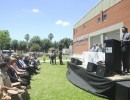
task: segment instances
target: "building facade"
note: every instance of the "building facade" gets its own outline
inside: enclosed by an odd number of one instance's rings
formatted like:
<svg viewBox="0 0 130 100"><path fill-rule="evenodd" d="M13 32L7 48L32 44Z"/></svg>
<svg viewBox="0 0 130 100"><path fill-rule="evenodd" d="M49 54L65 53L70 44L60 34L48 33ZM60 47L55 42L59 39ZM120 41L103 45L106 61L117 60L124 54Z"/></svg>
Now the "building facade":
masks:
<svg viewBox="0 0 130 100"><path fill-rule="evenodd" d="M113 39L120 40L123 34L121 30L122 27L125 26L128 28L128 29L130 33L130 0L101 0L101 2L100 2L91 10L81 19L74 25L73 32L73 50L74 54L82 54L84 50L85 51L89 51L93 44L103 44L104 46L104 40L109 39Z"/></svg>

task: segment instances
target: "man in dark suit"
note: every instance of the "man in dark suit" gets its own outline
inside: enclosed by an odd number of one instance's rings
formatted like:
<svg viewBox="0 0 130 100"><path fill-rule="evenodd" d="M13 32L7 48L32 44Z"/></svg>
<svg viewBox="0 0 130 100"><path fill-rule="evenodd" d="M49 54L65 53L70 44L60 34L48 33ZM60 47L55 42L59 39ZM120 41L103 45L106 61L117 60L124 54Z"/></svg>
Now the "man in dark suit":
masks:
<svg viewBox="0 0 130 100"><path fill-rule="evenodd" d="M127 73L129 73L129 69L130 63L129 64L130 56L130 49L129 51L130 45L130 34L128 33L128 29L126 27L122 27L123 36L121 42L122 46L121 44L122 47L121 51L122 49L122 56L123 70L124 74L127 69Z"/></svg>
<svg viewBox="0 0 130 100"><path fill-rule="evenodd" d="M62 56L62 51L60 49L59 54L59 59L60 65L63 65Z"/></svg>
<svg viewBox="0 0 130 100"><path fill-rule="evenodd" d="M20 82L22 84L20 85L26 86L30 84L29 80L22 78L19 77L14 69L10 66L9 65L7 72L9 76L12 83L15 82Z"/></svg>

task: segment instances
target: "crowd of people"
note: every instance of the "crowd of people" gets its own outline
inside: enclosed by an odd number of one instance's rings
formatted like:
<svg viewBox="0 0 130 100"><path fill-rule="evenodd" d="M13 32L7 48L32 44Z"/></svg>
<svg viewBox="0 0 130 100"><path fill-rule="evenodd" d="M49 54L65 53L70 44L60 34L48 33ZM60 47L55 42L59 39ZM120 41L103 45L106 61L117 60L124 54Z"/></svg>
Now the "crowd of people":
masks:
<svg viewBox="0 0 130 100"><path fill-rule="evenodd" d="M27 54L24 56L13 55L9 56L2 56L1 54L0 59L0 100L30 100L30 98L29 94L27 90L28 87L31 87L30 83L31 77L32 75L37 74L39 73L36 71L41 69L37 67L39 66L37 65L40 65L40 61L38 60L37 59L37 58L35 54L31 55Z"/></svg>
<svg viewBox="0 0 130 100"><path fill-rule="evenodd" d="M33 55L25 54L24 56L12 55L9 56L9 55L4 56L0 55L0 100L30 100L30 98L29 94L27 90L27 87L30 87L30 84L31 76L35 74L39 74L40 73L36 71L41 69L37 66L40 65L40 61L37 58L35 53L31 54ZM122 59L123 67L123 72L127 71L128 74L129 72L129 67L130 61L129 63L130 56L128 55L130 51L129 52L130 34L129 35L128 30L126 27L122 27L123 36L121 42ZM93 45L90 51L93 52L105 52L105 50L102 46L102 44L93 44ZM52 50L49 55L50 60L50 64L56 64L56 59L57 55L55 51L56 50ZM60 65L63 65L62 56L62 50L59 50L58 55ZM45 59L44 57L44 61L45 63Z"/></svg>

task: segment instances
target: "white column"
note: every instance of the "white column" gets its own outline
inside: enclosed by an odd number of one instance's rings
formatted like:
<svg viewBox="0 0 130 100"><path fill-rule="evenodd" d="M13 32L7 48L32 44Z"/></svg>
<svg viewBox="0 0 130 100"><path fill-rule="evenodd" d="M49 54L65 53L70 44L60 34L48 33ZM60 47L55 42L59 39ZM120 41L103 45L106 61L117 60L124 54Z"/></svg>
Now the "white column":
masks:
<svg viewBox="0 0 130 100"><path fill-rule="evenodd" d="M122 26L120 29L120 40L121 40L123 35L122 30Z"/></svg>
<svg viewBox="0 0 130 100"><path fill-rule="evenodd" d="M90 35L88 38L88 48L90 51Z"/></svg>
<svg viewBox="0 0 130 100"><path fill-rule="evenodd" d="M103 47L104 40L103 38L103 34L101 34L100 37L100 42L102 45Z"/></svg>

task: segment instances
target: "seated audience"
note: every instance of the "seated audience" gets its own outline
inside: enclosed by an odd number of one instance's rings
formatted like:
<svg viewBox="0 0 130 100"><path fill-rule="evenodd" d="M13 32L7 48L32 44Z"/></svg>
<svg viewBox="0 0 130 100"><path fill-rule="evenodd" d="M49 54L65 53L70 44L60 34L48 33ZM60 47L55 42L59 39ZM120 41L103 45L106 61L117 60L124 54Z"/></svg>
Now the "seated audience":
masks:
<svg viewBox="0 0 130 100"><path fill-rule="evenodd" d="M18 89L17 87L12 87L11 84L10 77L9 77L7 72L8 68L8 67L7 63L3 62L1 62L0 65L1 73L0 71L1 75L2 80L3 78L3 82L4 86L3 84L2 89L9 90L17 91L18 93L18 98L16 99L23 100L29 100L29 97L28 92L22 89ZM22 99L24 98L25 95L26 97L26 99ZM12 99L13 100L13 96ZM7 90L7 92L8 92L8 91Z"/></svg>
<svg viewBox="0 0 130 100"><path fill-rule="evenodd" d="M0 72L0 100L11 100L11 98L8 94L3 91L7 90L4 88L3 78L1 77L2 75Z"/></svg>
<svg viewBox="0 0 130 100"><path fill-rule="evenodd" d="M103 46L102 48L102 44L100 44L98 50L97 48L97 52L105 52Z"/></svg>
<svg viewBox="0 0 130 100"><path fill-rule="evenodd" d="M97 48L96 49L96 44L93 44L93 45L90 51L95 52L96 52Z"/></svg>

